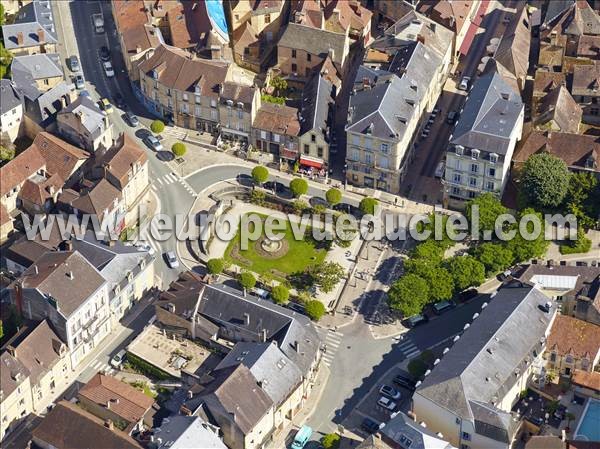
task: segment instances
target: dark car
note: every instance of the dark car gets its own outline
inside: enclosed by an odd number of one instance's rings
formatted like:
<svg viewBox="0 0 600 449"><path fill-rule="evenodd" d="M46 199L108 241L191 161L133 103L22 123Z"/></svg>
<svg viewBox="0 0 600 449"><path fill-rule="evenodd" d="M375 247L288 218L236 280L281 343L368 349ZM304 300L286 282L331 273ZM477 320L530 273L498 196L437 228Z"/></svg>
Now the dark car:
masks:
<svg viewBox="0 0 600 449"><path fill-rule="evenodd" d="M433 312L437 315L441 315L441 314L450 310L452 309L457 305L452 301L439 301L441 302L436 303L432 306Z"/></svg>
<svg viewBox="0 0 600 449"><path fill-rule="evenodd" d="M114 101L117 107L122 108L125 106L125 102L124 98L120 93L116 93L114 97Z"/></svg>
<svg viewBox="0 0 600 449"><path fill-rule="evenodd" d="M361 424L361 428L370 434L372 434L378 431L380 427L380 423L370 418L364 418Z"/></svg>
<svg viewBox="0 0 600 449"><path fill-rule="evenodd" d="M111 54L109 49L105 46L102 46L99 51L99 54L102 61L109 61L110 59Z"/></svg>
<svg viewBox="0 0 600 449"><path fill-rule="evenodd" d="M447 120L446 120L448 124L453 125L455 124L459 117L459 112L455 111L452 111L448 113Z"/></svg>
<svg viewBox="0 0 600 449"><path fill-rule="evenodd" d="M68 58L68 60L69 66L72 72L79 72L81 69L79 61L77 56L73 55Z"/></svg>
<svg viewBox="0 0 600 449"><path fill-rule="evenodd" d="M397 375L392 379L393 383L403 388L413 391L415 388L415 382L410 378L406 377L402 375Z"/></svg>
<svg viewBox="0 0 600 449"><path fill-rule="evenodd" d="M458 300L461 302L467 302L473 299L479 295L479 293L476 289L472 288L461 292L458 296Z"/></svg>
<svg viewBox="0 0 600 449"><path fill-rule="evenodd" d="M415 315L406 319L406 324L411 328L424 324L428 322L428 317L424 315Z"/></svg>

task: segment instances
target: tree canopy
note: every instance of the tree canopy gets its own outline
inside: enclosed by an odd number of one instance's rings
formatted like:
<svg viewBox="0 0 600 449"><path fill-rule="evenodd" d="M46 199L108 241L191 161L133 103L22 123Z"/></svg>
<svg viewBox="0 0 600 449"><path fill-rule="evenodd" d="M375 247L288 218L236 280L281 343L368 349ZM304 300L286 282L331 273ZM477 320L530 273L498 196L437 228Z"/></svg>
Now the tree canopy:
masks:
<svg viewBox="0 0 600 449"><path fill-rule="evenodd" d="M289 187L293 195L297 198L307 193L308 191L308 183L305 179L301 178L294 178L290 183Z"/></svg>
<svg viewBox="0 0 600 449"><path fill-rule="evenodd" d="M454 281L457 290L460 291L464 290L470 287L475 287L481 285L485 279L485 266L478 260L471 256L456 256L447 260L445 264Z"/></svg>
<svg viewBox="0 0 600 449"><path fill-rule="evenodd" d="M568 191L570 174L566 163L561 159L548 153L540 153L532 155L528 158L524 165L521 177L521 190L529 200L532 205L544 208L551 208L559 206L563 201Z"/></svg>
<svg viewBox="0 0 600 449"><path fill-rule="evenodd" d="M503 271L512 265L514 258L514 256L511 249L507 247L504 243L497 243L487 242L480 245L473 250L473 255L485 266L487 275L490 276L499 272Z"/></svg>
<svg viewBox="0 0 600 449"><path fill-rule="evenodd" d="M242 272L239 276L239 281L241 286L245 289L251 289L255 287L256 283L256 279L254 275L252 273L248 272Z"/></svg>
<svg viewBox="0 0 600 449"><path fill-rule="evenodd" d="M377 199L371 197L367 197L365 198L364 198L360 201L359 206L360 211L364 214L368 214L373 215L375 214L375 209L379 202Z"/></svg>
<svg viewBox="0 0 600 449"><path fill-rule="evenodd" d="M223 259L218 258L214 258L207 261L207 268L210 274L218 274L222 273L224 269L224 264L225 266Z"/></svg>
<svg viewBox="0 0 600 449"><path fill-rule="evenodd" d="M508 211L501 203L499 199L494 194L487 192L478 196L467 202L466 207L466 214L471 224L473 218L474 206L477 206L479 212L480 234L487 230L494 231L497 218L501 215L507 213Z"/></svg>
<svg viewBox="0 0 600 449"><path fill-rule="evenodd" d="M315 321L319 321L323 316L326 312L325 307L321 301L315 300L309 300L305 305L305 311L311 320Z"/></svg>
<svg viewBox="0 0 600 449"><path fill-rule="evenodd" d="M415 274L406 274L397 281L393 283L388 292L388 301L390 308L399 312L406 317L420 313L429 300L430 293L430 289L427 281Z"/></svg>
<svg viewBox="0 0 600 449"><path fill-rule="evenodd" d="M342 266L336 262L324 261L324 262L314 265L308 267L307 271L314 284L318 286L323 292L327 293L333 290L338 283L344 276L345 272Z"/></svg>
<svg viewBox="0 0 600 449"><path fill-rule="evenodd" d="M331 206L335 206L336 204L340 203L342 198L342 194L340 190L336 188L330 188L326 193L326 199L327 201Z"/></svg>
<svg viewBox="0 0 600 449"><path fill-rule="evenodd" d="M594 227L598 221L600 216L600 184L597 178L593 173L587 172L579 172L570 175L569 186L565 201L565 212L572 214L577 218L578 226L582 226L585 230Z"/></svg>
<svg viewBox="0 0 600 449"><path fill-rule="evenodd" d="M156 134L158 134L164 131L165 125L161 120L154 120L151 124L151 131Z"/></svg>
<svg viewBox="0 0 600 449"><path fill-rule="evenodd" d="M172 153L177 157L181 157L185 155L187 151L186 145L185 144L181 142L176 142L178 143L173 144L171 148Z"/></svg>
<svg viewBox="0 0 600 449"><path fill-rule="evenodd" d="M267 168L263 166L257 166L255 167L254 167L251 173L254 182L260 185L264 184L268 179L269 175L269 172Z"/></svg>
<svg viewBox="0 0 600 449"><path fill-rule="evenodd" d="M281 285L274 286L271 292L271 296L274 302L278 304L284 304L288 302L289 298L289 291L285 286Z"/></svg>

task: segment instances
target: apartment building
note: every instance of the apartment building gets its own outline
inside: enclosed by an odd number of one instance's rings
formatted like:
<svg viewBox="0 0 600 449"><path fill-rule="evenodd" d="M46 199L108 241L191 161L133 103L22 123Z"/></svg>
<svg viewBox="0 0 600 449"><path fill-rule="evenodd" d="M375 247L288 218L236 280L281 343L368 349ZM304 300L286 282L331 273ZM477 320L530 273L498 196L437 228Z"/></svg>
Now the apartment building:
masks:
<svg viewBox="0 0 600 449"><path fill-rule="evenodd" d="M545 350L547 338L557 313L556 305L551 300L549 309L542 307L549 299L537 288L520 282L512 282L499 289L487 306L473 321L417 388L413 398L413 411L418 422L424 422L427 428L456 447L478 449L508 449L516 438L519 425L510 412L531 378L544 376L542 354Z"/></svg>
<svg viewBox="0 0 600 449"><path fill-rule="evenodd" d="M108 297L108 284L99 272L77 251L56 251L46 253L24 272L20 279L14 283L11 293L17 308L25 318L33 320L48 320L62 341L66 342L69 352L71 366L76 367L111 331L110 313Z"/></svg>
<svg viewBox="0 0 600 449"><path fill-rule="evenodd" d="M300 130L300 123L298 117L298 110L288 106L264 102L258 111L254 120L252 128L252 138L251 143L254 148L260 151L271 153L278 158L281 164L285 164L292 166L297 161L299 156L298 137Z"/></svg>
<svg viewBox="0 0 600 449"><path fill-rule="evenodd" d="M101 150L106 150L112 146L113 142L113 125L109 121L107 114L100 110L94 101L85 96L79 96L77 99L57 114L57 128L58 132L64 139L81 148L85 149L91 153Z"/></svg>
<svg viewBox="0 0 600 449"><path fill-rule="evenodd" d="M226 82L222 84L220 92L218 111L220 119L220 136L221 140L226 140L239 141L248 143L250 139L252 124L261 105L261 98L259 89L254 86L247 86L232 82Z"/></svg>
<svg viewBox="0 0 600 449"><path fill-rule="evenodd" d="M0 79L0 139L8 139L11 143L18 137L21 127L23 115L23 103L21 94L10 80L6 79Z"/></svg>
<svg viewBox="0 0 600 449"><path fill-rule="evenodd" d="M230 74L230 65L224 62L198 58L182 50L162 44L155 50L151 52L151 56L139 65L141 90L143 97L143 102L150 111L181 127L194 129L202 132L217 133L219 120L218 108L220 88L222 84L229 80Z"/></svg>
<svg viewBox="0 0 600 449"><path fill-rule="evenodd" d="M7 24L2 26L2 32L5 49L15 56L27 55L31 55L39 53L56 53L57 45L58 44L55 24L50 0L34 0L33 2L26 4L18 11L12 24Z"/></svg>
<svg viewBox="0 0 600 449"><path fill-rule="evenodd" d="M59 84L64 79L63 70L60 60L60 55L56 53L49 54L38 54L19 56L14 57L11 64L11 76L13 79L26 77L32 79L39 92L45 92Z"/></svg>
<svg viewBox="0 0 600 449"><path fill-rule="evenodd" d="M547 342L547 348L544 356L549 370L560 375L571 376L576 369L593 373L600 360L600 326L567 315L558 315L553 324Z"/></svg>
<svg viewBox="0 0 600 449"><path fill-rule="evenodd" d="M0 354L0 396L0 410L1 414L0 427L0 441L8 433L18 426L21 421L33 411L33 401L31 393L30 371L17 359L7 351Z"/></svg>
<svg viewBox="0 0 600 449"><path fill-rule="evenodd" d="M475 197L481 193L488 192L501 196L507 181L509 168L516 143L521 138L524 114L524 106L520 97L503 79L496 71L490 71L477 79L467 99L461 116L453 132L446 155L446 166L444 180L444 200L459 208L464 201Z"/></svg>
<svg viewBox="0 0 600 449"><path fill-rule="evenodd" d="M600 123L600 61L593 61L592 64L575 65L573 68L573 73L571 93L575 99L583 109L583 121L587 123L594 124Z"/></svg>

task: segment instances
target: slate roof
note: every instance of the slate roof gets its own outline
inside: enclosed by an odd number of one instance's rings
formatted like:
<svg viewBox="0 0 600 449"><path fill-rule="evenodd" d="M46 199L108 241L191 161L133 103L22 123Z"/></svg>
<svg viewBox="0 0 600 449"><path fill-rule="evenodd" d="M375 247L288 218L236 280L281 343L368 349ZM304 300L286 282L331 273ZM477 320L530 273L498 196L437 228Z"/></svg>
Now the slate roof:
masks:
<svg viewBox="0 0 600 449"><path fill-rule="evenodd" d="M11 71L13 78L15 73L21 71L29 74L35 80L41 80L49 78L62 77L63 73L62 67L60 61L60 56L57 52L53 54L46 53L40 54L17 56L14 57L11 64Z"/></svg>
<svg viewBox="0 0 600 449"><path fill-rule="evenodd" d="M0 388L6 398L12 394L30 374L30 373L23 363L16 358L7 351L0 353Z"/></svg>
<svg viewBox="0 0 600 449"><path fill-rule="evenodd" d="M59 251L46 253L23 273L23 289L29 288L36 289L56 301L58 309L65 317L69 316L95 292L103 286L106 281L98 271L77 251ZM72 279L68 276L72 273Z"/></svg>
<svg viewBox="0 0 600 449"><path fill-rule="evenodd" d="M524 106L519 95L512 90L497 72L490 72L478 78L475 82L464 107L463 111L454 131L451 143L455 145L461 145L467 148L474 148L503 155L509 150L510 136L516 126Z"/></svg>
<svg viewBox="0 0 600 449"><path fill-rule="evenodd" d="M302 50L314 55L325 57L331 48L334 51L332 59L335 64L341 65L346 48L346 35L344 34L319 29L295 23L289 23L279 41L277 46L288 48Z"/></svg>
<svg viewBox="0 0 600 449"><path fill-rule="evenodd" d="M157 449L189 449L195 447L200 447L204 449L228 449L218 436L218 430L204 421L199 416L185 416L177 415L164 418L160 426L154 429L154 434L156 438L161 438L162 442Z"/></svg>
<svg viewBox="0 0 600 449"><path fill-rule="evenodd" d="M301 101L300 120L301 125L300 136L310 131L315 131L326 134L329 126L330 107L335 103L332 97L333 85L316 71L304 87Z"/></svg>
<svg viewBox="0 0 600 449"><path fill-rule="evenodd" d="M276 342L267 343L239 342L234 347L220 363L216 370L242 364L249 368L252 374L262 388L272 400L276 407L282 404L289 396L302 382L302 374L300 370L278 347Z"/></svg>
<svg viewBox="0 0 600 449"><path fill-rule="evenodd" d="M477 318L455 343L417 389L415 394L421 395L462 418L474 421L478 432L500 441L510 442L514 430L511 415L496 408L494 404L502 400L518 378L514 372L522 372L541 350L541 342L546 333L555 309L546 314L539 307L547 302L548 298L537 288L518 282L513 282L502 287Z"/></svg>
<svg viewBox="0 0 600 449"><path fill-rule="evenodd" d="M110 402L110 411L129 423L134 424L141 421L146 413L154 404L154 400L142 392L123 382L113 377L97 373L82 387L79 389L78 396L85 398L103 408Z"/></svg>
<svg viewBox="0 0 600 449"><path fill-rule="evenodd" d="M493 58L505 67L518 79L524 80L527 75L529 64L529 57L531 32L527 15L527 9L525 4L520 4L516 14L503 36Z"/></svg>
<svg viewBox="0 0 600 449"><path fill-rule="evenodd" d="M543 70L537 70L535 74L534 84L533 91L534 96L544 95L544 94L557 87L562 85L566 85L566 74L561 72L550 72Z"/></svg>
<svg viewBox="0 0 600 449"><path fill-rule="evenodd" d="M233 421L243 434L248 435L273 406L273 403L267 394L260 388L250 370L243 363L233 367L219 370L213 372L214 379L202 393L202 397L211 414L218 420L220 416L227 416L227 419ZM219 421L221 427L228 424Z"/></svg>
<svg viewBox="0 0 600 449"><path fill-rule="evenodd" d="M104 425L104 421L86 412L76 405L66 401L61 401L56 404L37 427L33 430L32 435L34 443L38 441L48 444L57 449L105 449L109 448L130 449L141 449L140 445L126 434L117 429L111 430Z"/></svg>
<svg viewBox="0 0 600 449"><path fill-rule="evenodd" d="M165 86L179 90L194 92L196 85L200 85L202 95L215 98L219 95L220 87L225 81L228 71L229 64L224 62L217 62L212 60L197 58L190 59L189 54L180 49L162 44L156 49L151 57L140 64L140 71L144 72L147 76L152 77L152 72L156 71L158 75L158 81Z"/></svg>
<svg viewBox="0 0 600 449"><path fill-rule="evenodd" d="M544 98L541 104L539 113L542 116L535 120L538 123L544 123L553 120L559 128L560 132L572 133L577 134L583 113L580 106L573 98L565 86L561 85L550 91Z"/></svg>
<svg viewBox="0 0 600 449"><path fill-rule="evenodd" d="M83 126L90 134L93 140L101 135L105 129L105 125L104 121L105 117L105 113L99 109L95 102L86 96L79 96L78 98L58 113L59 116L68 114L72 114L76 116Z"/></svg>
<svg viewBox="0 0 600 449"><path fill-rule="evenodd" d="M15 84L9 80L4 78L0 80L0 114L3 114L17 107L22 104L22 100L21 95L17 89Z"/></svg>
<svg viewBox="0 0 600 449"><path fill-rule="evenodd" d="M63 99L68 103L72 94L75 90L75 86L62 81L52 88L45 92L39 91L29 74L20 78L13 77L13 79L22 93L25 101L24 105L25 113L36 123L45 129L53 122L57 114L63 107Z"/></svg>
<svg viewBox="0 0 600 449"><path fill-rule="evenodd" d="M547 350L556 352L560 356L572 355L576 359L586 358L592 363L596 358L600 350L600 326L566 315L558 315L554 322L548 337Z"/></svg>
<svg viewBox="0 0 600 449"><path fill-rule="evenodd" d="M50 0L35 0L20 9L15 18L15 22L12 24L2 25L2 31L6 49L12 49L23 48L40 45L42 43L57 43L57 38L53 15ZM17 44L17 37L18 33L23 33L23 44ZM37 34L38 30L42 30L44 34L44 39L40 41Z"/></svg>
<svg viewBox="0 0 600 449"><path fill-rule="evenodd" d="M600 96L600 61L594 61L594 64L586 65L575 65L573 69L572 88L571 92L573 95L590 96Z"/></svg>
<svg viewBox="0 0 600 449"><path fill-rule="evenodd" d="M398 412L395 416L390 419L380 431L382 440L387 443L390 443L390 447L398 447L402 449L440 449L457 449L439 437L431 431L417 423L402 412Z"/></svg>

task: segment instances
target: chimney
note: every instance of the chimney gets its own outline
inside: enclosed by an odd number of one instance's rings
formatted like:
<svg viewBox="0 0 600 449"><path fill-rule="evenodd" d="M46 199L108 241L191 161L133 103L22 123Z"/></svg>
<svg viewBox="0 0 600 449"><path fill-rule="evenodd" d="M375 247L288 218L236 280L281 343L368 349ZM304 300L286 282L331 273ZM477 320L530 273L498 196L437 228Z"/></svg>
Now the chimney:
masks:
<svg viewBox="0 0 600 449"><path fill-rule="evenodd" d="M328 55L332 61L334 61L335 55L335 50L331 48L329 48L328 53Z"/></svg>
<svg viewBox="0 0 600 449"><path fill-rule="evenodd" d="M139 45L140 44L136 45L135 52L136 50L136 54L139 54L142 50L141 46Z"/></svg>
<svg viewBox="0 0 600 449"><path fill-rule="evenodd" d="M110 409L111 404L111 400L109 399L106 403L106 409ZM108 424L110 421L111 420L107 420L105 423L105 426L110 428Z"/></svg>
<svg viewBox="0 0 600 449"><path fill-rule="evenodd" d="M74 275L72 271L68 271L70 272L67 272L67 277L71 280L75 279L74 278Z"/></svg>
<svg viewBox="0 0 600 449"><path fill-rule="evenodd" d="M174 304L172 303L168 303L167 308L168 306L169 312L174 314L176 309Z"/></svg>
<svg viewBox="0 0 600 449"><path fill-rule="evenodd" d="M34 265L33 267L34 275L38 275L39 273L39 271L37 265Z"/></svg>
<svg viewBox="0 0 600 449"><path fill-rule="evenodd" d="M297 353L301 352L300 351L300 342L297 340L295 340L294 343L294 348Z"/></svg>
<svg viewBox="0 0 600 449"><path fill-rule="evenodd" d="M247 313L245 313L243 314L244 318L244 322L246 326L249 326L250 322L250 315Z"/></svg>
<svg viewBox="0 0 600 449"><path fill-rule="evenodd" d="M267 331L266 329L262 329L261 334L261 342L266 342L267 340Z"/></svg>
<svg viewBox="0 0 600 449"><path fill-rule="evenodd" d="M64 242L64 250L67 251L72 251L73 249L72 241L70 240L68 240Z"/></svg>
<svg viewBox="0 0 600 449"><path fill-rule="evenodd" d="M44 29L40 28L37 32L37 36L38 42L45 42L45 33Z"/></svg>
<svg viewBox="0 0 600 449"><path fill-rule="evenodd" d="M107 421L106 419L105 425L109 430L113 431L114 429L113 421L109 419Z"/></svg>
<svg viewBox="0 0 600 449"><path fill-rule="evenodd" d="M423 35L419 34L418 34L416 39L417 41L418 42L419 42L424 45L425 44L425 40Z"/></svg>
<svg viewBox="0 0 600 449"><path fill-rule="evenodd" d="M218 45L211 45L210 49L211 59L216 60L220 60L221 58L221 47Z"/></svg>
<svg viewBox="0 0 600 449"><path fill-rule="evenodd" d="M193 397L193 392L190 390L188 390L187 393L187 397L190 399L194 398Z"/></svg>
<svg viewBox="0 0 600 449"><path fill-rule="evenodd" d="M18 46L19 45L23 45L24 41L24 37L23 32L18 32L16 36Z"/></svg>

